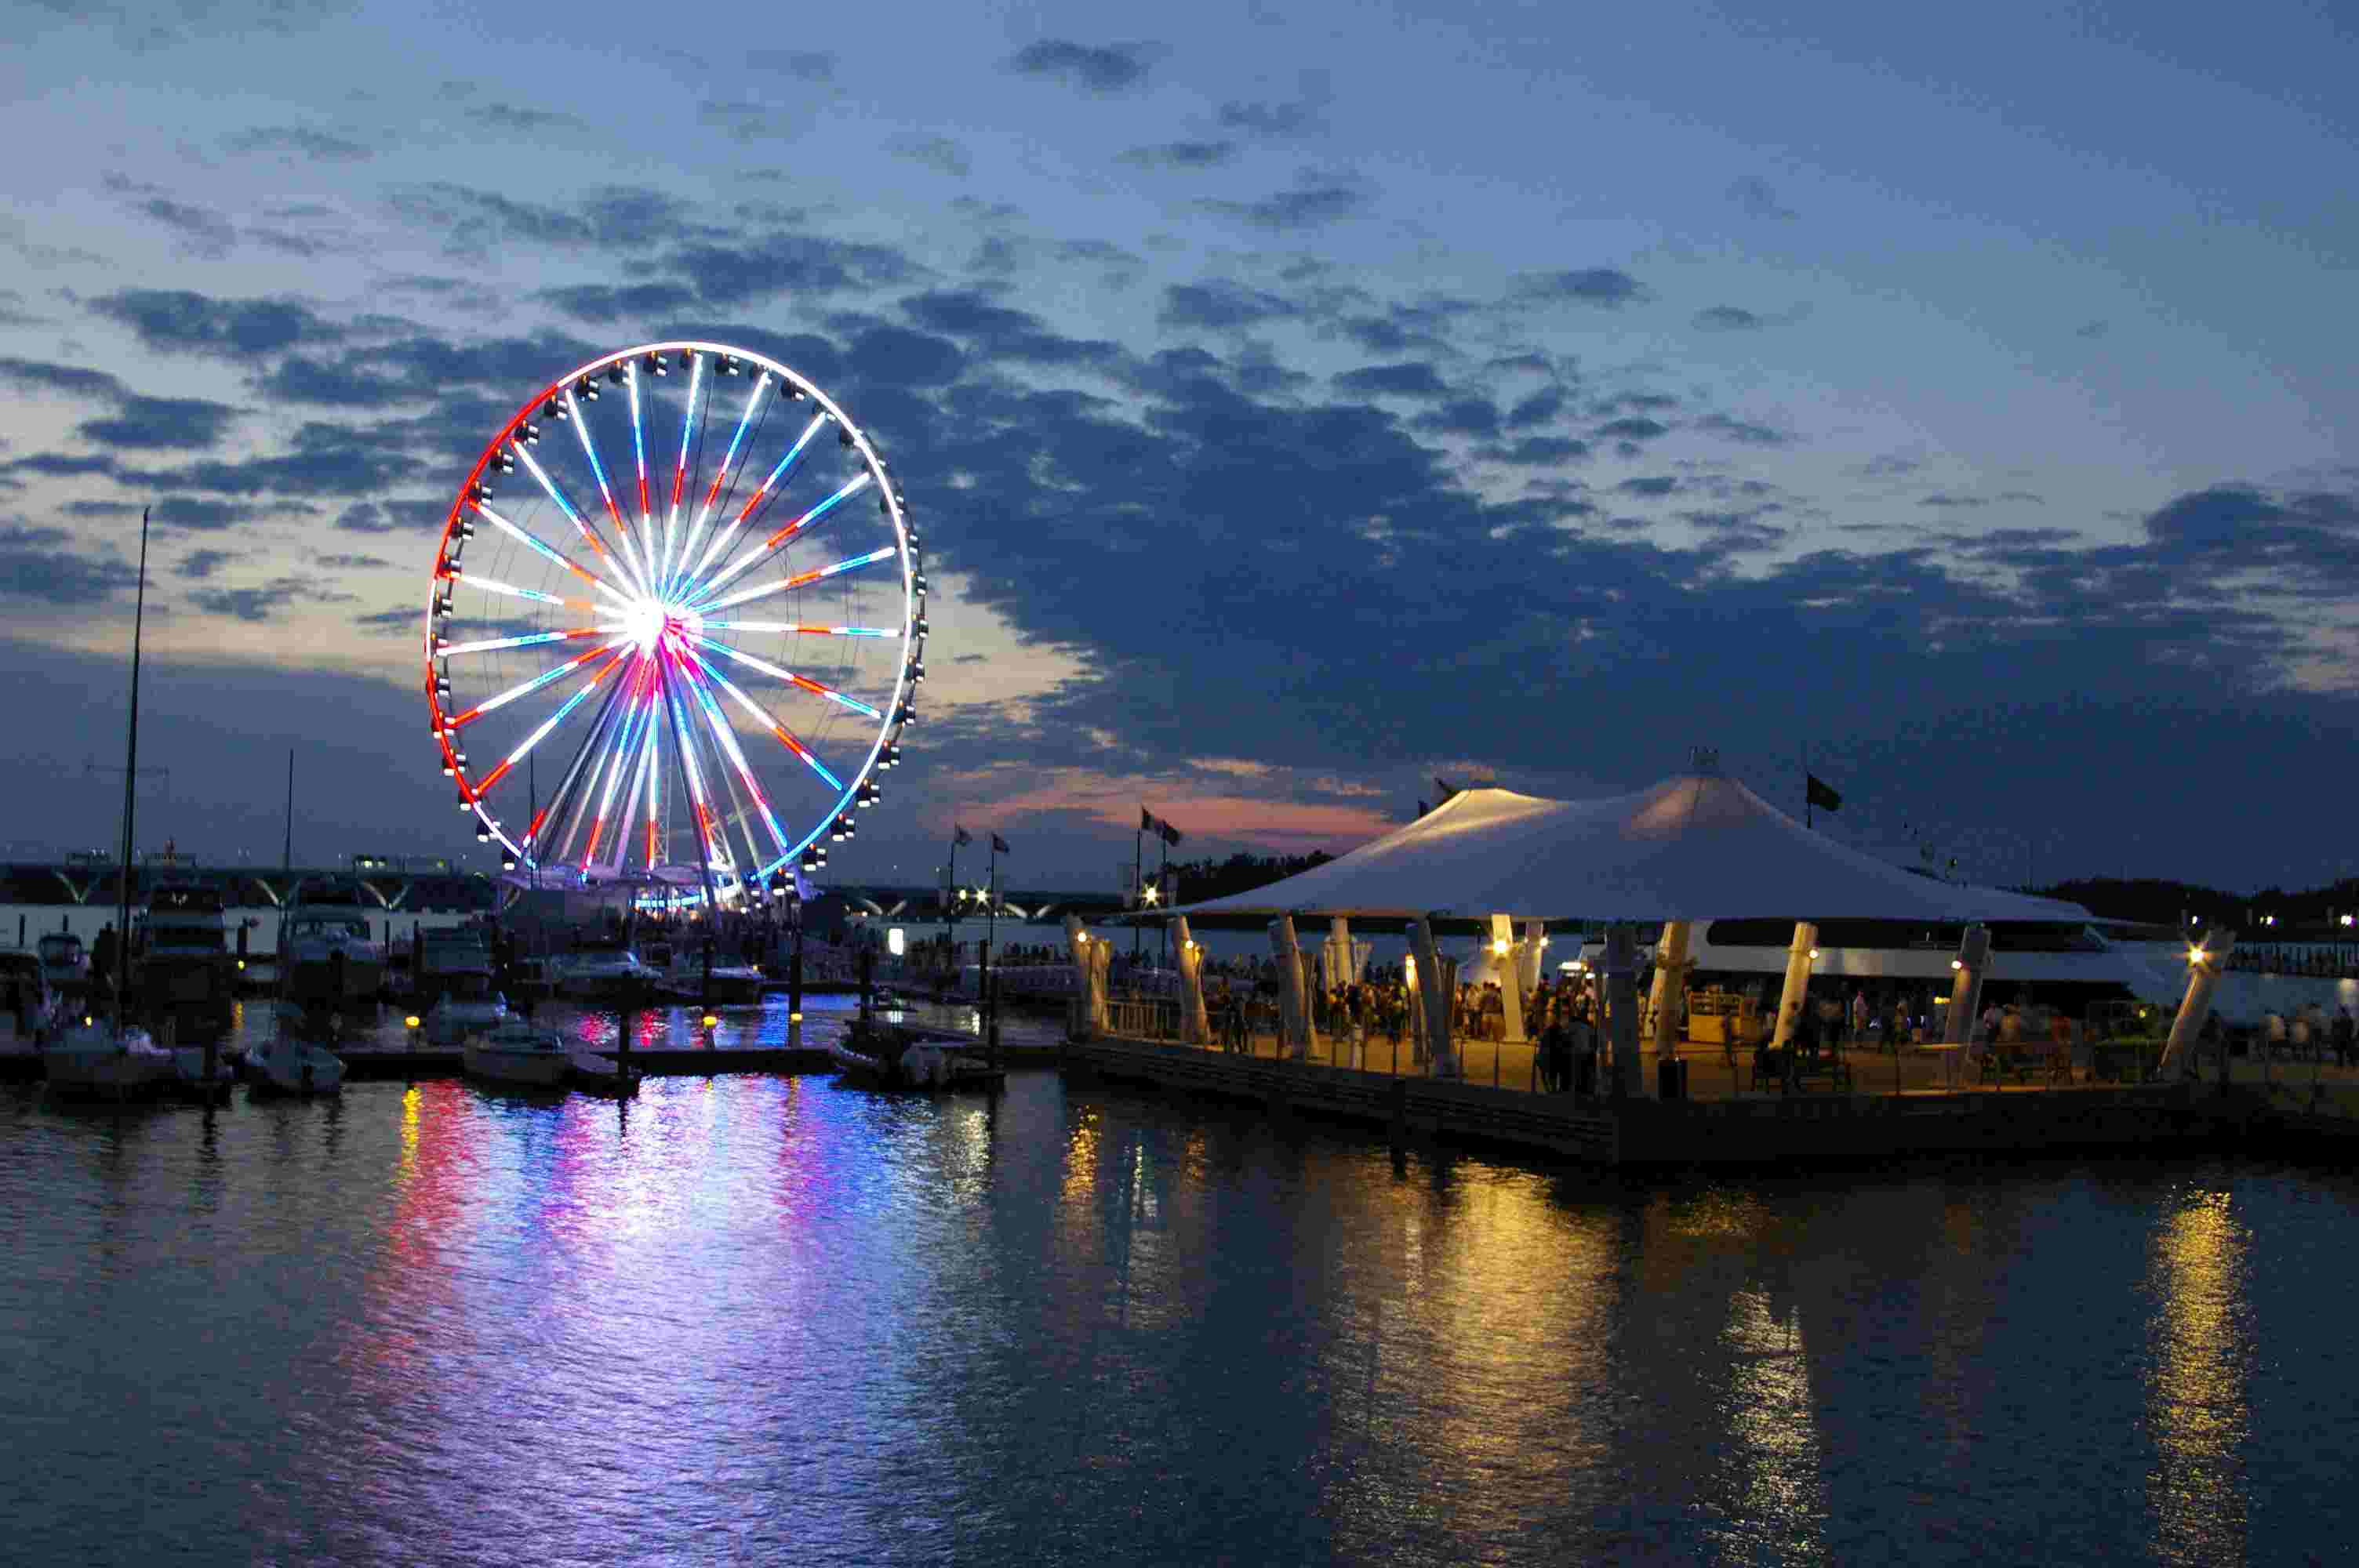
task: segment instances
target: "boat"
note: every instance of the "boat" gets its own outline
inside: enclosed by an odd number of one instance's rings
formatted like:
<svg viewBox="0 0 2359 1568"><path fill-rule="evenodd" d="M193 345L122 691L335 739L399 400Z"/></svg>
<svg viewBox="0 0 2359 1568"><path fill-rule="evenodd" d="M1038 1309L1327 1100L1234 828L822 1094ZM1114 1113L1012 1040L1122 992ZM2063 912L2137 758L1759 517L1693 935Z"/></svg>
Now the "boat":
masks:
<svg viewBox="0 0 2359 1568"><path fill-rule="evenodd" d="M307 1096L340 1093L346 1065L334 1054L287 1033L282 1018L281 1033L272 1039L248 1047L245 1054L245 1070L253 1092L257 1094L277 1093Z"/></svg>
<svg viewBox="0 0 2359 1568"><path fill-rule="evenodd" d="M642 1069L585 1049L576 1049L569 1054L567 1079L576 1087L588 1091L626 1096L635 1094L643 1075Z"/></svg>
<svg viewBox="0 0 2359 1568"><path fill-rule="evenodd" d="M151 887L136 956L139 993L146 1015L180 1020L190 1032L223 1032L229 1027L235 974L227 947L223 896L217 885L190 877L170 877Z"/></svg>
<svg viewBox="0 0 2359 1568"><path fill-rule="evenodd" d="M42 934L35 944L41 975L51 993L78 995L89 989L90 957L81 937L68 931Z"/></svg>
<svg viewBox="0 0 2359 1568"><path fill-rule="evenodd" d="M465 1041L462 1049L462 1068L468 1076L501 1083L546 1087L559 1087L567 1081L571 1069L571 1050L554 1031L537 1029L523 1020L512 1019Z"/></svg>
<svg viewBox="0 0 2359 1568"><path fill-rule="evenodd" d="M749 1004L758 1002L766 981L762 970L754 965L723 961L716 953L707 987L701 946L684 942L677 946L651 946L647 954L647 964L662 972L658 987L667 995L693 1002L709 999L718 1004Z"/></svg>
<svg viewBox="0 0 2359 1568"><path fill-rule="evenodd" d="M0 949L0 989L13 986L19 1003L17 1011L0 1007L0 1024L13 1031L13 1044L19 1049L32 1049L53 1025L62 999L47 981L46 968L37 953L20 949Z"/></svg>
<svg viewBox="0 0 2359 1568"><path fill-rule="evenodd" d="M444 988L421 1020L426 1037L436 1044L457 1044L471 1035L483 1033L510 1021L513 1015L503 995L492 989L489 975L457 975L445 978Z"/></svg>
<svg viewBox="0 0 2359 1568"><path fill-rule="evenodd" d="M640 960L629 946L617 943L584 945L549 960L549 968L557 994L584 1000L611 1003L635 1003L647 1001L663 978L662 972Z"/></svg>
<svg viewBox="0 0 2359 1568"><path fill-rule="evenodd" d="M955 1049L966 1037L927 1033L864 1020L853 1022L845 1034L829 1046L831 1057L846 1078L868 1087L893 1089L994 1087L1005 1082L1005 1071L981 1057Z"/></svg>
<svg viewBox="0 0 2359 1568"><path fill-rule="evenodd" d="M335 1003L374 999L384 986L386 960L385 946L372 935L368 910L358 887L331 880L304 882L282 917L277 941L277 958L284 993L298 1000Z"/></svg>
<svg viewBox="0 0 2359 1568"><path fill-rule="evenodd" d="M149 1097L179 1083L179 1069L175 1053L157 1045L144 1028L118 1026L86 1015L61 1029L41 1050L45 1076L52 1089L60 1093L122 1100Z"/></svg>
<svg viewBox="0 0 2359 1568"><path fill-rule="evenodd" d="M472 924L420 932L417 940L417 957L412 993L419 1002L428 1003L453 989L466 989L469 982L480 979L488 984L495 976L495 965L488 933L483 926Z"/></svg>

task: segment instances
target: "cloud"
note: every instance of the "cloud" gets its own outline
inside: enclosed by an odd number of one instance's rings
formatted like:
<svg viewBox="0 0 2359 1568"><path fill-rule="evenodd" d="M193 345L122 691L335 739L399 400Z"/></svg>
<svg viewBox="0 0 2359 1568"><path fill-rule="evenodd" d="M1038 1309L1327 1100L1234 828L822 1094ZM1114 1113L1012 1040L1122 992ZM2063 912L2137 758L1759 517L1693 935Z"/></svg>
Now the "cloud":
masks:
<svg viewBox="0 0 2359 1568"><path fill-rule="evenodd" d="M1750 310L1727 305L1716 305L1698 311L1692 319L1692 324L1699 330L1712 331L1735 331L1757 330L1767 324L1767 319Z"/></svg>
<svg viewBox="0 0 2359 1568"><path fill-rule="evenodd" d="M2103 319L2092 319L2075 330L2075 337L2093 341L2105 338L2111 330L2110 323Z"/></svg>
<svg viewBox="0 0 2359 1568"><path fill-rule="evenodd" d="M1228 330L1298 315L1300 308L1283 297L1231 280L1215 278L1194 284L1167 286L1157 320L1165 328Z"/></svg>
<svg viewBox="0 0 2359 1568"><path fill-rule="evenodd" d="M28 526L20 523L0 524L0 598L25 600L53 606L73 607L104 600L136 585L136 569L116 559L84 556L65 547L70 536L62 528Z"/></svg>
<svg viewBox="0 0 2359 1568"><path fill-rule="evenodd" d="M1980 498L1953 495L1942 492L1933 492L1921 497L1918 503L1923 507L1940 509L1978 509L1990 504L1987 501Z"/></svg>
<svg viewBox="0 0 2359 1568"><path fill-rule="evenodd" d="M126 289L90 301L92 310L131 328L144 346L158 351L246 356L266 354L300 345L341 341L345 330L325 321L307 306L287 299L223 299L184 290Z"/></svg>
<svg viewBox="0 0 2359 1568"><path fill-rule="evenodd" d="M202 580L210 579L223 566L238 558L237 553L218 549L198 549L182 557L176 569L176 575L185 579Z"/></svg>
<svg viewBox="0 0 2359 1568"><path fill-rule="evenodd" d="M237 232L230 220L220 212L161 194L158 188L111 173L101 178L103 188L122 198L128 210L156 222L175 233L181 252L206 259L221 259L234 247Z"/></svg>
<svg viewBox="0 0 2359 1568"><path fill-rule="evenodd" d="M390 568L393 563L378 557L360 554L323 554L315 557L314 564L324 568L356 570Z"/></svg>
<svg viewBox="0 0 2359 1568"><path fill-rule="evenodd" d="M1093 46L1060 39L1045 39L1025 47L1006 62L1006 69L1017 74L1061 82L1069 87L1096 94L1122 93L1143 83L1149 71L1153 52L1149 46L1136 43Z"/></svg>
<svg viewBox="0 0 2359 1568"><path fill-rule="evenodd" d="M349 503L338 516L332 525L339 530L368 534L439 529L447 519L449 505L442 503L418 501L364 501Z"/></svg>
<svg viewBox="0 0 2359 1568"><path fill-rule="evenodd" d="M122 383L114 375L87 367L14 358L0 358L0 380L27 384L71 395L112 402L128 395Z"/></svg>
<svg viewBox="0 0 2359 1568"><path fill-rule="evenodd" d="M1222 128L1275 138L1295 137L1321 127L1322 112L1319 103L1308 96L1300 100L1287 102L1231 101L1223 103L1217 116Z"/></svg>
<svg viewBox="0 0 2359 1568"><path fill-rule="evenodd" d="M368 613L354 617L353 623L363 631L372 634L400 634L418 636L422 634L424 610L418 607L406 607Z"/></svg>
<svg viewBox="0 0 2359 1568"><path fill-rule="evenodd" d="M1235 160L1238 144L1228 140L1206 141L1182 140L1132 148L1119 156L1119 161L1139 168L1171 170L1190 170L1222 167Z"/></svg>
<svg viewBox="0 0 2359 1568"><path fill-rule="evenodd" d="M354 141L322 131L302 126L255 127L229 136L223 144L228 152L242 154L271 153L324 162L354 162L373 157L375 149Z"/></svg>
<svg viewBox="0 0 2359 1568"><path fill-rule="evenodd" d="M777 71L809 83L822 84L833 81L838 58L831 52L764 48L745 51L740 58L745 65L755 70Z"/></svg>
<svg viewBox="0 0 2359 1568"><path fill-rule="evenodd" d="M1747 215L1757 219L1790 220L1799 215L1779 202L1768 182L1759 176L1748 175L1734 180L1726 193Z"/></svg>
<svg viewBox="0 0 2359 1568"><path fill-rule="evenodd" d="M251 622L264 622L272 620L278 611L297 602L332 603L351 601L353 596L323 589L310 579L280 576L261 585L230 589L203 589L191 590L187 596L189 601L205 612Z"/></svg>
<svg viewBox="0 0 2359 1568"><path fill-rule="evenodd" d="M1206 200L1199 204L1202 209L1266 231L1288 232L1323 226L1361 213L1374 199L1371 188L1356 175L1302 169L1289 188L1247 201Z"/></svg>
<svg viewBox="0 0 2359 1568"><path fill-rule="evenodd" d="M1680 481L1674 476L1633 477L1623 481L1615 488L1622 493L1652 498L1657 498L1670 494L1679 488Z"/></svg>
<svg viewBox="0 0 2359 1568"><path fill-rule="evenodd" d="M1632 442L1652 439L1669 433L1669 427L1651 418L1643 416L1626 416L1603 424L1593 433L1599 438L1611 438Z"/></svg>
<svg viewBox="0 0 2359 1568"><path fill-rule="evenodd" d="M1451 390L1430 363L1414 362L1370 366L1338 373L1331 378L1339 391L1358 395L1387 395L1420 398L1440 398L1449 396Z"/></svg>
<svg viewBox="0 0 2359 1568"><path fill-rule="evenodd" d="M909 134L897 136L886 142L886 149L895 156L919 164L952 178L964 178L971 173L970 155L959 144L943 135Z"/></svg>
<svg viewBox="0 0 2359 1568"><path fill-rule="evenodd" d="M261 516L262 509L250 505L176 494L167 495L152 506L152 521L156 528L210 533L229 528Z"/></svg>
<svg viewBox="0 0 2359 1568"><path fill-rule="evenodd" d="M683 284L666 282L628 285L591 284L561 287L542 290L535 297L578 319L600 324L626 319L648 320L679 312L697 301L694 290Z"/></svg>
<svg viewBox="0 0 2359 1568"><path fill-rule="evenodd" d="M95 443L136 450L206 449L216 445L241 411L231 406L201 399L130 396L124 398L115 416L86 421L77 427L77 435Z"/></svg>
<svg viewBox="0 0 2359 1568"><path fill-rule="evenodd" d="M1708 414L1694 422L1695 428L1743 445L1763 448L1779 447L1792 444L1794 438L1767 426L1737 419L1723 414Z"/></svg>
<svg viewBox="0 0 2359 1568"><path fill-rule="evenodd" d="M1527 300L1571 302L1613 308L1651 298L1650 292L1636 279L1616 268L1595 267L1520 275L1516 281L1516 293Z"/></svg>

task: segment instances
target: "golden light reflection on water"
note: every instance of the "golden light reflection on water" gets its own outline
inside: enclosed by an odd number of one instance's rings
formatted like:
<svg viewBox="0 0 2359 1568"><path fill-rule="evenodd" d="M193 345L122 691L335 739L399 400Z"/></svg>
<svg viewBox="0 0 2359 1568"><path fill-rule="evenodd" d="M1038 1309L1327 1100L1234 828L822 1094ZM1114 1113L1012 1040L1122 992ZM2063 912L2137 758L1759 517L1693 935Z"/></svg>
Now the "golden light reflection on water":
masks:
<svg viewBox="0 0 2359 1568"><path fill-rule="evenodd" d="M2158 1456L2146 1486L2158 1560L2231 1566L2244 1562L2247 1549L2244 1452L2249 1429L2249 1317L2245 1295L2247 1237L2224 1192L2196 1195L2163 1222L2155 1241L2148 1284L2157 1304L2147 1371L2147 1419Z"/></svg>

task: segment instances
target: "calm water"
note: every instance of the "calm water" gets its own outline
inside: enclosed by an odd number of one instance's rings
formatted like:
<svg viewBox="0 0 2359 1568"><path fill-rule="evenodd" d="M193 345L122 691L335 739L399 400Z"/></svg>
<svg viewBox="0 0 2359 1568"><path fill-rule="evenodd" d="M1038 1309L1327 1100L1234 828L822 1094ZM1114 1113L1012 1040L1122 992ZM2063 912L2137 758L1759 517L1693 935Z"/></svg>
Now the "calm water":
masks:
<svg viewBox="0 0 2359 1568"><path fill-rule="evenodd" d="M1357 1135L1027 1072L999 1100L879 1097L811 1078L649 1079L636 1103L502 1097L458 1081L354 1086L340 1102L74 1113L26 1091L0 1091L0 1206L11 1227L0 1284L0 1559L45 1563L1550 1563L1614 1558L1744 1563L2147 1561L2210 1564L2346 1561L2359 1525L2349 1456L2359 1448L2359 1181L2310 1169L2197 1163L1919 1171L1885 1177L1644 1184L1427 1152L1400 1164Z"/></svg>

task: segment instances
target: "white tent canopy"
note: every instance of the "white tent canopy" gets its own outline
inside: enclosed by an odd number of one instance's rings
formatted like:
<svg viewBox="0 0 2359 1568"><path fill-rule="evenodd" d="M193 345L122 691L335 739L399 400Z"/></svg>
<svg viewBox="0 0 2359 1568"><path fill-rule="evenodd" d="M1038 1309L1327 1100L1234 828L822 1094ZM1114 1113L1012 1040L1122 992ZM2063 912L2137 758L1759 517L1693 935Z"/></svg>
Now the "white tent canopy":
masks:
<svg viewBox="0 0 2359 1568"><path fill-rule="evenodd" d="M1578 802L1549 800L1489 787L1463 790L1430 813L1315 869L1250 892L1197 904L1180 913L1211 914L1299 914L1406 918L1432 914L1471 918L1503 913L1518 918L1656 921L1727 918L2082 921L2090 917L2080 905L1911 874L1805 827L1736 781L1716 773L1691 772L1631 795Z"/></svg>

